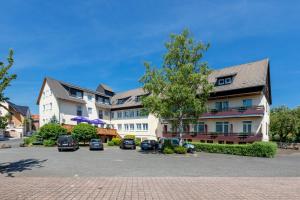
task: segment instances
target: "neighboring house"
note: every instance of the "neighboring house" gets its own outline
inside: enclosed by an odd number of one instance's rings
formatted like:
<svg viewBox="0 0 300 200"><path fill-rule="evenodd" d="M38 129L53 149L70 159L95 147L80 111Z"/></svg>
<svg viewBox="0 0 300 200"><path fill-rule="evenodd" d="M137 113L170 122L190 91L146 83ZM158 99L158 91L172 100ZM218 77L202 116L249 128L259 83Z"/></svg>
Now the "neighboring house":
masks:
<svg viewBox="0 0 300 200"><path fill-rule="evenodd" d="M39 122L39 115L37 114L33 114L31 115L32 125L32 129L33 131L37 131L39 128L40 127Z"/></svg>
<svg viewBox="0 0 300 200"><path fill-rule="evenodd" d="M5 134L9 137L18 138L20 138L31 133L31 118L30 110L28 106L23 106L17 105L9 101L7 101L1 103L0 112L0 116L8 116L8 125L5 130Z"/></svg>
<svg viewBox="0 0 300 200"><path fill-rule="evenodd" d="M214 91L211 94L207 106L207 112L194 124L186 124L184 130L185 133L183 138L190 141L214 142L225 143L240 143L251 142L259 140L268 140L270 106L272 102L271 94L269 60L263 60L213 71L209 77L209 82L215 85ZM45 78L40 92L38 100L41 126L49 121L55 115L58 119L60 123L71 125L77 124L70 119L76 116L84 116L90 119L94 119L98 118L102 119L111 127L117 129L118 134L122 137L128 134L132 134L141 139L153 139L157 137L175 137L178 132L177 128L172 127L167 120L157 118L151 114L145 114L142 110L141 97L146 94L142 88L135 89L119 93L115 93L112 89L103 84L99 85L96 91L90 90L50 78Z"/></svg>

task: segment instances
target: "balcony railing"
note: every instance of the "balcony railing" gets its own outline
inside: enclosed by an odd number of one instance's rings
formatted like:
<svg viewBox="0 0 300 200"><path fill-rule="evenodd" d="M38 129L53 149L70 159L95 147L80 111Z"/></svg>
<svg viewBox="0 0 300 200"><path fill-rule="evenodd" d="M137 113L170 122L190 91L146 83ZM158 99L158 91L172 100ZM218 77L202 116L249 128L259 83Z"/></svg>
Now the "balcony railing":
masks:
<svg viewBox="0 0 300 200"><path fill-rule="evenodd" d="M229 116L227 117L241 116L245 115L256 116L263 116L265 109L264 111L264 106L258 106L246 107L242 106L240 107L235 107L220 109L210 109L209 112L203 114L202 117L203 118L209 118L224 117Z"/></svg>
<svg viewBox="0 0 300 200"><path fill-rule="evenodd" d="M222 133L210 132L206 133L192 132L184 132L182 136L183 139L200 140L208 140L223 141L242 142L248 142L261 141L262 139L262 134L260 133ZM163 137L171 138L172 137L178 137L180 133L176 132L163 132Z"/></svg>

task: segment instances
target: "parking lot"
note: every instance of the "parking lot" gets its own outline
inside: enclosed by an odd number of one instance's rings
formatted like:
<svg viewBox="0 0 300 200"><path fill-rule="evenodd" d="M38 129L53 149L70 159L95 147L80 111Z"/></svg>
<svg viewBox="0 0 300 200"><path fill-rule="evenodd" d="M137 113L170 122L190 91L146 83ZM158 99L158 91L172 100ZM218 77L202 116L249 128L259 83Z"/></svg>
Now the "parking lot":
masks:
<svg viewBox="0 0 300 200"><path fill-rule="evenodd" d="M281 153L274 158L263 158L245 157L230 155L202 153L189 154L185 155L165 155L153 152L145 153L138 150L122 150L117 147L106 147L104 151L89 151L88 147L82 147L76 151L60 152L54 147L45 148L45 147L16 147L8 149L0 149L0 176L21 177L45 177L49 176L78 177L113 177L169 177L188 176L192 177L199 176L243 177L289 177L300 176L300 152L284 154Z"/></svg>

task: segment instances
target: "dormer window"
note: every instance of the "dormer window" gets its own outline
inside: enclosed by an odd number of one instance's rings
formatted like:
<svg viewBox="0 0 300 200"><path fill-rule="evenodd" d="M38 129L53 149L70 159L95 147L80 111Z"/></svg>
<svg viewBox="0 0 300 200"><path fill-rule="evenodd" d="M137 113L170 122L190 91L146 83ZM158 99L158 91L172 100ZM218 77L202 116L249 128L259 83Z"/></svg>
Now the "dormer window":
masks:
<svg viewBox="0 0 300 200"><path fill-rule="evenodd" d="M131 97L125 97L127 98L117 99L117 104L120 105L118 104L123 104Z"/></svg>
<svg viewBox="0 0 300 200"><path fill-rule="evenodd" d="M221 77L217 79L217 81L216 85L219 86L231 84L233 81L233 76L228 76L226 77Z"/></svg>

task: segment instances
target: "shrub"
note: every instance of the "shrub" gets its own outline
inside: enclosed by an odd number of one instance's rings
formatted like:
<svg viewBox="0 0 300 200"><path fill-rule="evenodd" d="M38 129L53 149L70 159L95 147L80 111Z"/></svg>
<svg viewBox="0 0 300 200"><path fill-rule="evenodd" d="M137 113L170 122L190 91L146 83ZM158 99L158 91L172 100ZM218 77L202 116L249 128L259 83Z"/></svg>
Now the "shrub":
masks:
<svg viewBox="0 0 300 200"><path fill-rule="evenodd" d="M173 154L174 152L174 150L172 148L166 147L163 149L163 153L166 154Z"/></svg>
<svg viewBox="0 0 300 200"><path fill-rule="evenodd" d="M135 141L135 135L129 134L127 135L126 136L125 134L124 139L134 139Z"/></svg>
<svg viewBox="0 0 300 200"><path fill-rule="evenodd" d="M185 147L181 146L178 146L174 148L174 152L178 154L186 154L187 153L187 149Z"/></svg>
<svg viewBox="0 0 300 200"><path fill-rule="evenodd" d="M119 138L112 138L112 140L111 140L114 144L115 146L119 146L121 142L121 139Z"/></svg>
<svg viewBox="0 0 300 200"><path fill-rule="evenodd" d="M277 145L275 143L269 142L256 142L252 144L245 144L241 145L237 144L230 145L226 144L219 144L199 143L193 143L195 146L196 151L200 151L212 153L220 153L236 155L248 156L259 157L274 157L276 154L277 149Z"/></svg>
<svg viewBox="0 0 300 200"><path fill-rule="evenodd" d="M52 140L45 140L44 139L43 144L45 147L50 147L55 146L56 142Z"/></svg>
<svg viewBox="0 0 300 200"><path fill-rule="evenodd" d="M136 138L135 141L136 146L140 146L141 142L141 138Z"/></svg>
<svg viewBox="0 0 300 200"><path fill-rule="evenodd" d="M49 123L50 124L46 124L40 128L39 134L43 140L51 140L56 141L59 135L63 135L67 133L67 130L60 125L59 124Z"/></svg>
<svg viewBox="0 0 300 200"><path fill-rule="evenodd" d="M85 142L90 140L94 138L98 138L97 131L96 127L95 127L92 125L84 123L80 123L74 127L72 131L72 135L80 142Z"/></svg>
<svg viewBox="0 0 300 200"><path fill-rule="evenodd" d="M25 138L24 139L23 141L26 146L30 146L33 145L39 141L40 141L42 140L39 134L35 134L29 137Z"/></svg>
<svg viewBox="0 0 300 200"><path fill-rule="evenodd" d="M107 142L108 146L114 146L115 145L113 141L109 141Z"/></svg>

